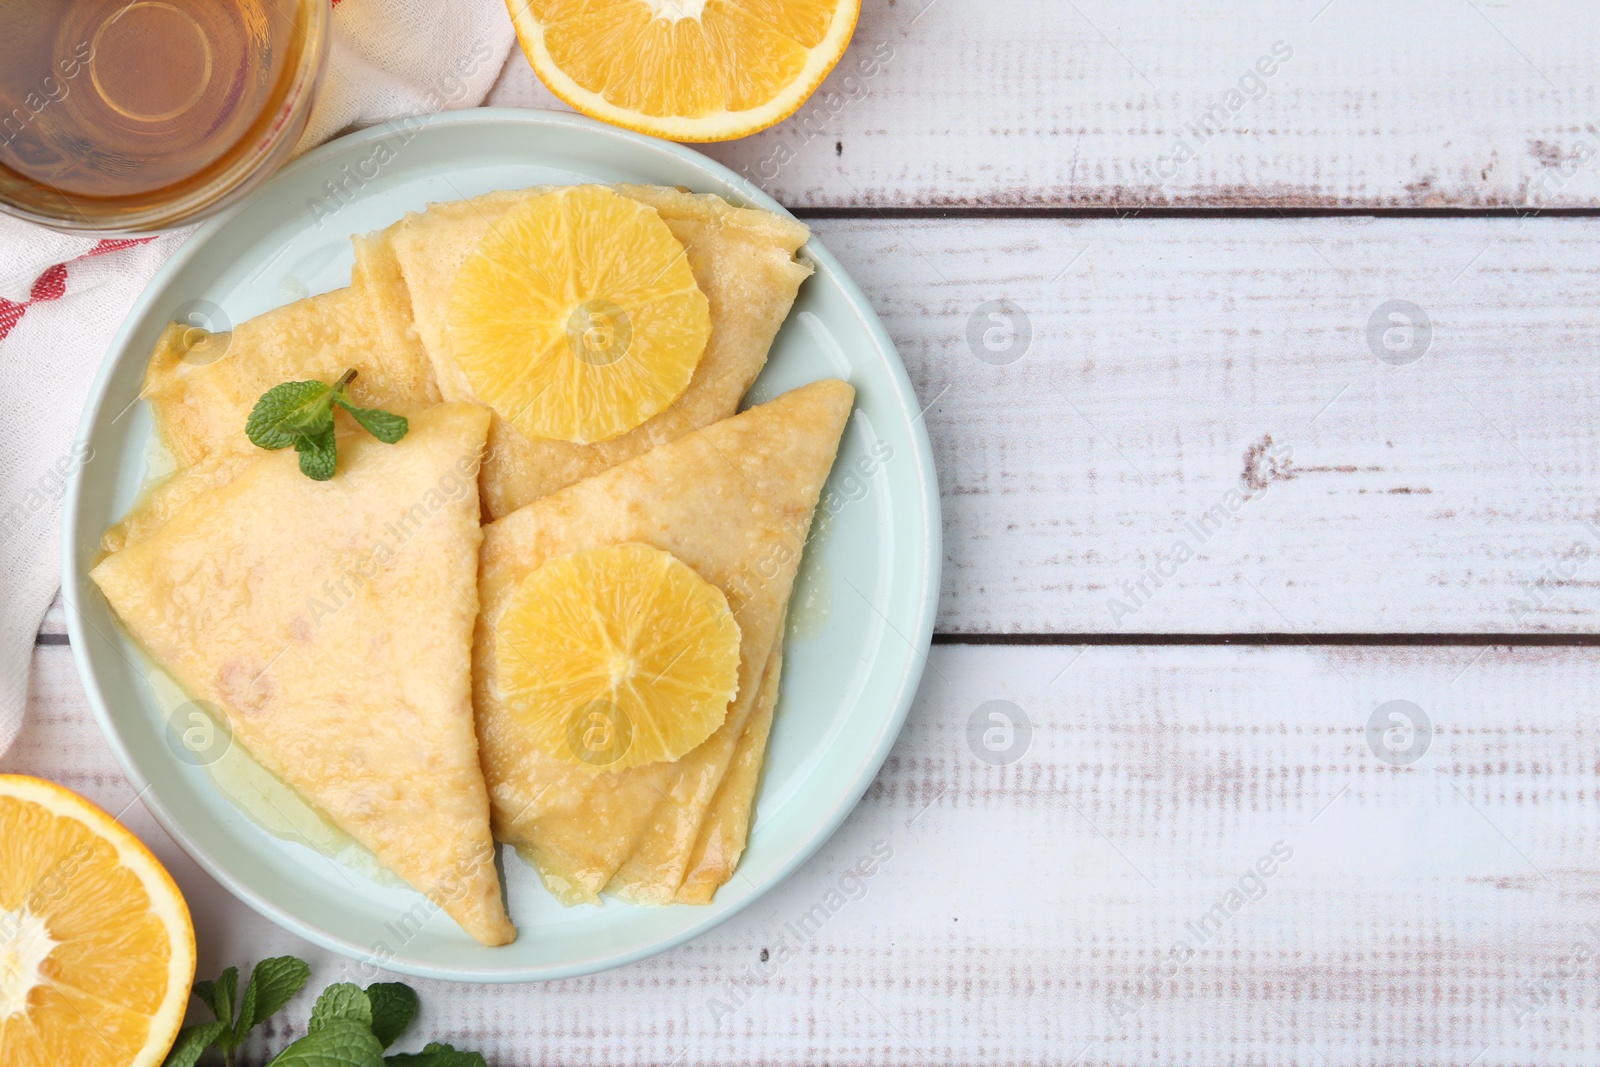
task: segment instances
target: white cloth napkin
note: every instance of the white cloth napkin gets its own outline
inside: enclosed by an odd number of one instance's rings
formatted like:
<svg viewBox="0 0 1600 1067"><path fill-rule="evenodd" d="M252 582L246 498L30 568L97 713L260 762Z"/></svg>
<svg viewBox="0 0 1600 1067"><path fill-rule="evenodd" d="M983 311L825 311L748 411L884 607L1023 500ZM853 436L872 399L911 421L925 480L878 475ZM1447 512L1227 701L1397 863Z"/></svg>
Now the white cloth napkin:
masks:
<svg viewBox="0 0 1600 1067"><path fill-rule="evenodd" d="M59 519L65 479L80 461L71 447L87 388L128 309L162 263L181 245L189 231L138 240L103 240L62 235L0 216L0 756L10 747L23 721L35 635L59 585ZM342 131L409 115L479 105L496 80L515 38L503 0L334 0L330 57L319 99L299 151Z"/></svg>

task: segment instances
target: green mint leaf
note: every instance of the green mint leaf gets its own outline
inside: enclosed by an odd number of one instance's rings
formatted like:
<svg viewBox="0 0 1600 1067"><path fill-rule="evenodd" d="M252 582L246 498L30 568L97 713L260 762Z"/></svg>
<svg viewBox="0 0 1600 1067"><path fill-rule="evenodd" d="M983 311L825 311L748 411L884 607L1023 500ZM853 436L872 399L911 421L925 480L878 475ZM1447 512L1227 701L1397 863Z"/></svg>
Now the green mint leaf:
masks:
<svg viewBox="0 0 1600 1067"><path fill-rule="evenodd" d="M262 448L273 450L296 445L299 438L318 435L326 428L332 428L331 400L334 390L328 384L317 381L284 382L269 390L258 399L247 420L246 433L251 442Z"/></svg>
<svg viewBox="0 0 1600 1067"><path fill-rule="evenodd" d="M384 1067L382 1046L364 1022L348 1018L335 1018L290 1045L271 1061L268 1067ZM358 988L349 986L355 992L364 996Z"/></svg>
<svg viewBox="0 0 1600 1067"><path fill-rule="evenodd" d="M247 420L246 431L249 441L269 451L293 446L299 454L299 465L302 472L314 480L323 481L332 478L337 468L337 457L333 408L335 404L347 410L360 426L380 441L394 445L410 430L407 418L379 409L361 408L350 402L346 391L357 372L351 368L331 385L317 381L298 381L281 383L264 393L254 406Z"/></svg>
<svg viewBox="0 0 1600 1067"><path fill-rule="evenodd" d="M337 466L337 456L334 430L331 424L323 433L315 437L302 437L296 441L295 448L299 455L299 469L308 477L317 481L327 481L334 476Z"/></svg>
<svg viewBox="0 0 1600 1067"><path fill-rule="evenodd" d="M243 1043L248 1032L254 1024L258 991L252 980L247 980L240 1002L238 1017L233 1026L230 1043L234 1048Z"/></svg>
<svg viewBox="0 0 1600 1067"><path fill-rule="evenodd" d="M374 437L387 444L394 444L405 436L409 428L408 420L404 417L377 408L363 408L355 406L341 393L334 393L334 402L351 414L355 421Z"/></svg>
<svg viewBox="0 0 1600 1067"><path fill-rule="evenodd" d="M372 1029L374 1013L372 1005L366 993L352 983L338 983L327 987L319 997L313 1009L309 1024L309 1030L314 1033L336 1022L349 1021L357 1022L370 1033Z"/></svg>
<svg viewBox="0 0 1600 1067"><path fill-rule="evenodd" d="M184 1028L180 1032L176 1042L163 1062L163 1067L194 1067L202 1053L214 1043L227 1029L227 1024L219 1021Z"/></svg>
<svg viewBox="0 0 1600 1067"><path fill-rule="evenodd" d="M216 1019L230 1029L234 1018L234 1006L238 973L236 967L228 967L214 982L206 981L194 982L192 993L211 1009Z"/></svg>
<svg viewBox="0 0 1600 1067"><path fill-rule="evenodd" d="M305 962L292 956L281 956L261 960L254 968L247 984L233 1036L235 1044L241 1043L249 1030L276 1013L302 989L309 977L310 970Z"/></svg>
<svg viewBox="0 0 1600 1067"><path fill-rule="evenodd" d="M215 982L208 980L198 980L193 983L192 994L203 1003L212 1011L214 1016L218 1014L215 999ZM231 1017L227 1021L231 1023Z"/></svg>
<svg viewBox="0 0 1600 1067"><path fill-rule="evenodd" d="M418 1052L384 1056L384 1052L414 1020L419 1008L417 992L401 982L375 983L364 990L348 982L328 986L313 1005L307 1034L281 1051L266 1067L487 1067L484 1057L476 1052L457 1050L447 1043L431 1042ZM162 1067L196 1067L207 1049L219 1048L229 1064L250 1030L278 1012L305 986L310 974L308 964L290 955L261 960L250 973L239 997L237 968L228 968L214 981L194 982L193 992L219 1016L216 1022L183 1028Z"/></svg>
<svg viewBox="0 0 1600 1067"><path fill-rule="evenodd" d="M412 988L402 983L379 983L368 986L365 991L371 1010L371 1029L385 1049L391 1046L414 1018L418 1009L418 996Z"/></svg>
<svg viewBox="0 0 1600 1067"><path fill-rule="evenodd" d="M448 1044L431 1042L419 1053L398 1054L386 1057L384 1061L386 1067L487 1067L484 1058L479 1052L458 1051Z"/></svg>

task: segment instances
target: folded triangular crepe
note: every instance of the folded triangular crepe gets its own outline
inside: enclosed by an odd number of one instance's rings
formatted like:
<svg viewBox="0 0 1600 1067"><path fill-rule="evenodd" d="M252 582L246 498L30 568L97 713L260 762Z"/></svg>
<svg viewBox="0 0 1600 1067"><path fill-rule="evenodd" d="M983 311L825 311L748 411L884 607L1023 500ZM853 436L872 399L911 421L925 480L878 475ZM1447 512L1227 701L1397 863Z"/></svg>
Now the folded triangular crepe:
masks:
<svg viewBox="0 0 1600 1067"><path fill-rule="evenodd" d="M475 475L487 432L488 412L474 405L444 403L412 415L408 434L393 446L352 431L339 437L339 474L326 483L302 475L293 451L259 452L226 471L201 467L185 472L123 528L123 547L99 562L91 574L131 634L197 699L216 704L250 754L485 944L505 944L516 936L503 907L470 703L470 645L477 608L476 569L481 533Z"/></svg>
<svg viewBox="0 0 1600 1067"><path fill-rule="evenodd" d="M198 496L232 481L245 467L262 454L253 446L249 452L228 450L212 453L192 465L180 467L168 477L145 490L137 504L126 516L103 533L101 543L103 554L118 552L128 544L149 538L185 505Z"/></svg>
<svg viewBox="0 0 1600 1067"><path fill-rule="evenodd" d="M548 439L530 439L497 415L492 424L482 479L485 508L491 517L501 517L526 503L732 414L762 367L770 347L811 267L793 258L809 234L801 222L765 211L733 207L718 196L656 187L622 185L615 191L655 208L684 247L697 284L708 300L712 326L707 348L686 390L670 407L638 427L609 440L587 445ZM449 401L477 399L451 354L447 315L455 274L495 223L512 205L549 189L535 188L431 205L425 213L410 215L384 232L406 285L378 301L408 305L442 396Z"/></svg>
<svg viewBox="0 0 1600 1067"><path fill-rule="evenodd" d="M528 505L486 528L478 582L482 608L474 650L475 703L485 776L490 788L496 834L532 858L550 891L565 903L592 902L658 824L698 827L720 784L761 695L819 493L830 470L854 395L849 384L831 379L804 387L679 439ZM741 630L739 689L722 725L706 742L681 760L598 774L544 754L529 744L500 692L495 622L521 580L546 560L576 551L636 541L670 552L724 592ZM673 862L679 877L693 857L693 841L676 837L685 859ZM678 892L675 880L664 899Z"/></svg>
<svg viewBox="0 0 1600 1067"><path fill-rule="evenodd" d="M209 333L181 323L170 324L159 339L148 366L141 395L150 405L159 433L182 467L224 450L250 451L244 430L250 410L263 393L286 380L334 380L349 368L359 372L349 391L354 403L373 408L417 407L440 400L429 363L411 328L408 308L393 301L397 268L385 242L358 238L351 286L284 305L240 324L230 333Z"/></svg>

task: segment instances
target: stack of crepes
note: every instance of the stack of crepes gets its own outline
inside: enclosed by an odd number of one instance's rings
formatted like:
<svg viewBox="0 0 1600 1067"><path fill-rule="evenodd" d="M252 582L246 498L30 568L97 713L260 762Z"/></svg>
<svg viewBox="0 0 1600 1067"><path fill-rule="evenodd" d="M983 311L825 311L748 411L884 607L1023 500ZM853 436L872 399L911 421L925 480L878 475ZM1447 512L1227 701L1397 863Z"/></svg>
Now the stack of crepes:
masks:
<svg viewBox="0 0 1600 1067"><path fill-rule="evenodd" d="M705 903L731 875L744 847L778 689L784 617L810 523L852 405L850 385L822 380L735 415L810 268L795 257L808 231L792 219L669 188L581 186L504 192L429 207L378 233L356 237L351 286L275 309L220 335L173 323L153 352L143 392L178 469L108 533L93 577L130 633L194 698L212 705L253 757L486 945L513 939L494 863L494 838L517 847L563 903L598 902L602 890L634 903ZM539 745L519 696L506 635L522 587L548 563L619 545L678 561L716 590L737 623L737 684L726 704L676 758L609 765ZM305 478L290 451L263 452L244 436L247 418L261 394L287 380L331 381L352 368L351 400L408 416L410 432L390 446L339 422L338 473L328 482ZM554 291L575 302L570 352L529 377L523 307ZM659 264L636 250L665 232L674 244ZM614 396L605 391L621 372L638 379ZM641 367L634 354L668 354Z"/></svg>

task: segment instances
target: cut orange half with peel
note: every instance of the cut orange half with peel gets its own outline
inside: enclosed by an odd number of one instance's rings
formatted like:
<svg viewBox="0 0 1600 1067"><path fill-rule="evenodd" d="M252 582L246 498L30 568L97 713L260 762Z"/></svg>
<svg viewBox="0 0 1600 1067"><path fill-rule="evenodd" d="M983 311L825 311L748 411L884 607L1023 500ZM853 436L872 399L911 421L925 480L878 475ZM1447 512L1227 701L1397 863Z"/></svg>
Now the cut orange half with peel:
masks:
<svg viewBox="0 0 1600 1067"><path fill-rule="evenodd" d="M194 933L188 908L168 873L136 837L95 805L59 785L26 776L0 774L0 1064L4 1067L152 1067L161 1063L176 1038L185 1013L195 969Z"/></svg>
<svg viewBox="0 0 1600 1067"><path fill-rule="evenodd" d="M722 141L755 133L788 118L813 93L843 55L856 24L861 0L507 0L519 41L534 70L554 95L584 114L626 128L678 141Z"/></svg>
<svg viewBox="0 0 1600 1067"><path fill-rule="evenodd" d="M573 553L546 561L523 580L494 624L497 656L503 665L503 696L526 731L526 741L544 753L597 773L680 758L709 737L722 723L738 687L740 631L723 592L671 554L648 545L629 543Z"/></svg>
<svg viewBox="0 0 1600 1067"><path fill-rule="evenodd" d="M711 328L709 302L696 283L683 246L654 208L600 186L576 186L526 199L504 213L456 273L447 312L450 352L477 397L530 438L549 438L585 444L605 440L632 429L665 409L686 390L705 351Z"/></svg>

